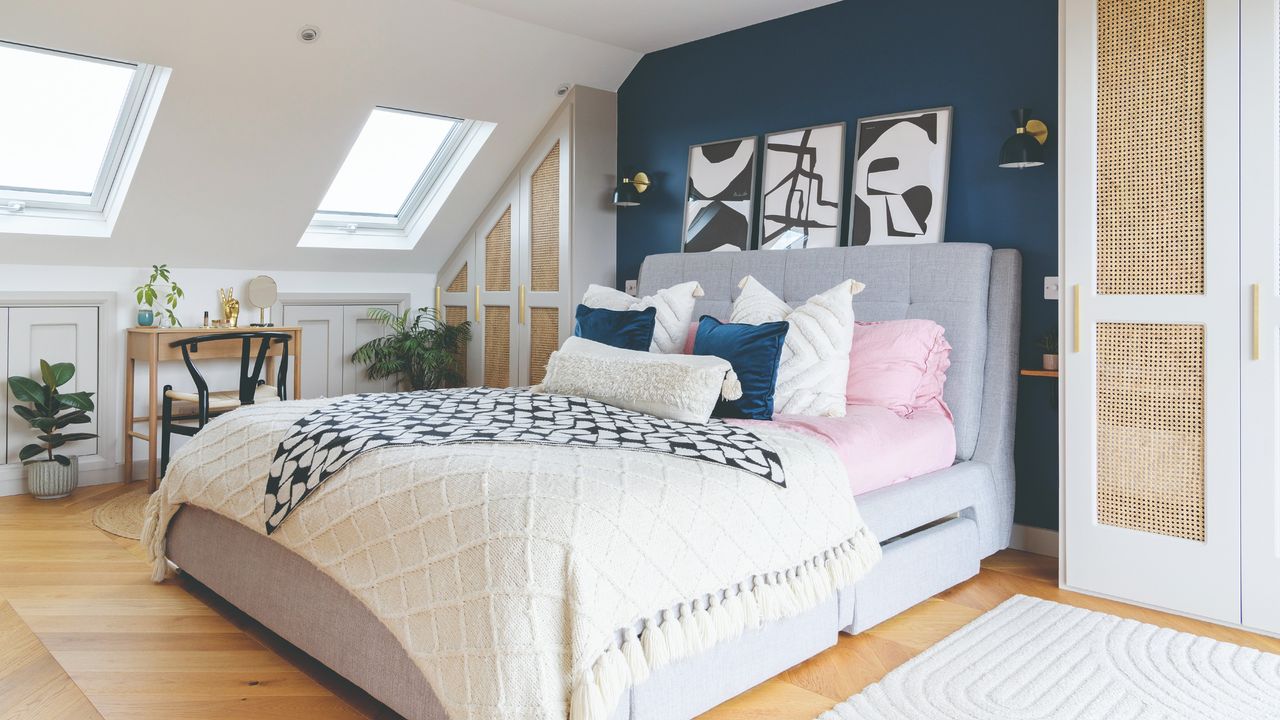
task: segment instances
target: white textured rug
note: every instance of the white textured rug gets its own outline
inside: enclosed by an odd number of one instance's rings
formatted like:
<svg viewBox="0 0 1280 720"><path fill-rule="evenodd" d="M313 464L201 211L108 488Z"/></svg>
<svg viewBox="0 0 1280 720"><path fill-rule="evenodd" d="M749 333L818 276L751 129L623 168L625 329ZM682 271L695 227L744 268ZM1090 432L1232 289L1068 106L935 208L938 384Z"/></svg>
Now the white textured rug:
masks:
<svg viewBox="0 0 1280 720"><path fill-rule="evenodd" d="M1018 595L990 611L823 715L818 720L899 720L1077 718L1158 720L1192 718L1235 720L1280 718L1280 656L1092 611Z"/></svg>

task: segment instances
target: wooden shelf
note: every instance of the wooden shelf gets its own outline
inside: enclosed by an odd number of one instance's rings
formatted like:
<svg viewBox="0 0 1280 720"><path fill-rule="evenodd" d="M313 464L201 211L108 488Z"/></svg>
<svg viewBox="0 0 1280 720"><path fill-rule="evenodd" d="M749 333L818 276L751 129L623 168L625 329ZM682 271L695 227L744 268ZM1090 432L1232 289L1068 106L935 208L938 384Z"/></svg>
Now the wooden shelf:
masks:
<svg viewBox="0 0 1280 720"><path fill-rule="evenodd" d="M1059 378L1059 371L1055 370L1022 369L1019 375L1030 377L1044 377Z"/></svg>

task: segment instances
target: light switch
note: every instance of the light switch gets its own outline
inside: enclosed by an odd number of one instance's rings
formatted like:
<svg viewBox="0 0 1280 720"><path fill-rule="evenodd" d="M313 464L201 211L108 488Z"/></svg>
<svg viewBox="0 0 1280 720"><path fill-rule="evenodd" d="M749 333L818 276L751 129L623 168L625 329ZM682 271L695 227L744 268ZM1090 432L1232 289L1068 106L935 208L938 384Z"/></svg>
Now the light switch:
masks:
<svg viewBox="0 0 1280 720"><path fill-rule="evenodd" d="M638 291L637 284L637 280L633 279L625 280L625 292L632 296L636 296Z"/></svg>
<svg viewBox="0 0 1280 720"><path fill-rule="evenodd" d="M1060 296L1060 278L1057 276L1046 276L1044 279L1044 299L1049 300L1058 300Z"/></svg>

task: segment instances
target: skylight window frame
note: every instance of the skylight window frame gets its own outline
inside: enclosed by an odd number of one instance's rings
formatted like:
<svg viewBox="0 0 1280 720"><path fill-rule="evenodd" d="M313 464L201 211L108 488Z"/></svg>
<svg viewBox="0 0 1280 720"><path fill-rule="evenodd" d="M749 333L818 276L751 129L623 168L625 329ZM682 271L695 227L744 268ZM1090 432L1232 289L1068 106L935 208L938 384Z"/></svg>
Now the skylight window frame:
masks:
<svg viewBox="0 0 1280 720"><path fill-rule="evenodd" d="M380 105L374 107L370 114L379 110L450 121L454 124L402 203L395 216L367 213L339 212L316 210L308 228L307 233L375 235L404 237L439 188L439 182L453 167L481 125L476 121L439 114Z"/></svg>
<svg viewBox="0 0 1280 720"><path fill-rule="evenodd" d="M93 191L88 196L75 192L16 187L0 185L0 213L40 217L102 219L124 183L124 167L134 144L141 141L142 130L159 76L159 67L150 64L115 60L84 54L0 40L0 46L26 51L132 69L133 75L117 116L115 127L99 167Z"/></svg>

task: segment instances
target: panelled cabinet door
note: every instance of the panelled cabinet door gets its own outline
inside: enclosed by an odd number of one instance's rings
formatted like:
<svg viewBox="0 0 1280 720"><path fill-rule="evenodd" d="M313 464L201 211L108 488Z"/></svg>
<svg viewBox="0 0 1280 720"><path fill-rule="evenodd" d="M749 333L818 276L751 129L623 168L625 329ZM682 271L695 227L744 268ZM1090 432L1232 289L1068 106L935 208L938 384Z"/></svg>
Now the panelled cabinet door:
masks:
<svg viewBox="0 0 1280 720"><path fill-rule="evenodd" d="M479 385L491 387L511 387L518 383L519 339L517 335L518 309L518 230L521 220L521 209L516 190L513 186L500 194L508 197L508 201L499 204L481 224L481 235L476 238L477 254L473 292L475 296L477 340L471 344L472 351L479 354L480 370Z"/></svg>
<svg viewBox="0 0 1280 720"><path fill-rule="evenodd" d="M479 334L474 311L474 295L471 283L471 270L475 260L474 238L461 242L458 253L440 272L438 278L436 310L440 320L449 325L457 325L470 321L473 338ZM479 385L480 364L472 362L478 354L473 349L479 342L474 341L460 349L457 359L463 375L462 385Z"/></svg>
<svg viewBox="0 0 1280 720"><path fill-rule="evenodd" d="M1242 158L1241 174L1249 180L1241 186L1242 285L1241 300L1242 405L1241 548L1243 625L1280 634L1280 459L1277 454L1280 437L1280 422L1277 417L1280 394L1280 232L1277 182L1280 120L1277 114L1277 88L1280 81L1277 0L1243 0L1241 29L1242 51L1242 135L1248 147Z"/></svg>
<svg viewBox="0 0 1280 720"><path fill-rule="evenodd" d="M1227 622L1240 622L1239 287L1239 0L1069 0L1064 5L1064 275L1066 279L1064 353L1064 584L1070 588L1123 598Z"/></svg>
<svg viewBox="0 0 1280 720"><path fill-rule="evenodd" d="M527 241L520 245L520 278L517 319L520 341L519 384L535 384L542 381L550 354L558 348L572 321L566 303L569 280L569 235L571 184L571 151L569 114L565 114L560 128L534 155L535 161L521 172L522 232Z"/></svg>
<svg viewBox="0 0 1280 720"><path fill-rule="evenodd" d="M8 308L0 308L0 377L7 379L10 375L8 363ZM0 451L8 462L8 435L9 417L13 414L8 404L13 399L8 393L6 382L6 406L0 413Z"/></svg>
<svg viewBox="0 0 1280 720"><path fill-rule="evenodd" d="M369 379L364 366L358 366L351 361L351 357L357 348L369 341L385 335L387 331L383 324L369 317L368 311L372 306L394 313L400 312L396 305L360 306L349 305L342 307L344 317L342 358L344 359L342 388L343 394L360 393L391 392L397 389L394 379L385 379L373 380Z"/></svg>
<svg viewBox="0 0 1280 720"><path fill-rule="evenodd" d="M302 399L333 397L343 394L343 380L345 363L343 336L345 317L343 305L285 305L283 309L283 325L301 327L302 356L305 361L302 382ZM297 370L291 359L290 376Z"/></svg>
<svg viewBox="0 0 1280 720"><path fill-rule="evenodd" d="M94 393L95 407L99 399L98 334L98 309L94 307L23 307L8 309L8 374L39 378L41 358L51 363L72 362L77 367L72 381L59 389L63 392L89 391ZM18 464L21 447L35 441L36 432L11 409L16 400L10 393L7 423L7 461ZM92 455L97 453L99 439L71 442L58 451L63 455ZM98 432L99 408L90 415L92 423L71 426L66 432Z"/></svg>

